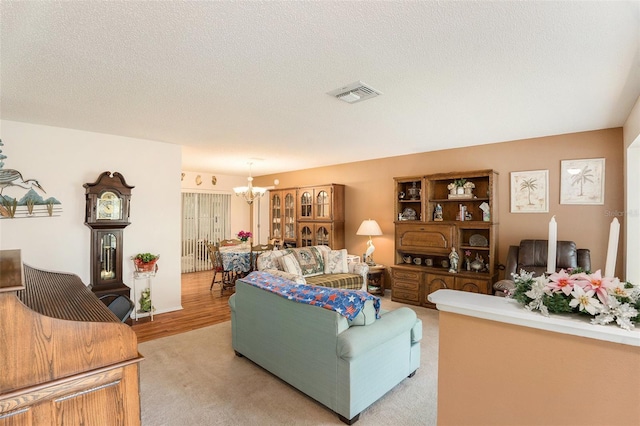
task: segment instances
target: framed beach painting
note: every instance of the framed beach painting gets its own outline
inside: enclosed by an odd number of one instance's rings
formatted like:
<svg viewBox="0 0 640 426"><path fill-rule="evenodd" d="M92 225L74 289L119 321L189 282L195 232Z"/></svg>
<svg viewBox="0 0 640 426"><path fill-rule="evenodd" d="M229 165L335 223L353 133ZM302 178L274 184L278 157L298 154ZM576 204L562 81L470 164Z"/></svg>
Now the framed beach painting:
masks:
<svg viewBox="0 0 640 426"><path fill-rule="evenodd" d="M536 170L530 171L511 172L511 191L510 195L511 199L511 213L546 213L549 211L548 194L548 170Z"/></svg>
<svg viewBox="0 0 640 426"><path fill-rule="evenodd" d="M561 177L560 204L604 205L605 158L595 158L593 159L561 160Z"/></svg>

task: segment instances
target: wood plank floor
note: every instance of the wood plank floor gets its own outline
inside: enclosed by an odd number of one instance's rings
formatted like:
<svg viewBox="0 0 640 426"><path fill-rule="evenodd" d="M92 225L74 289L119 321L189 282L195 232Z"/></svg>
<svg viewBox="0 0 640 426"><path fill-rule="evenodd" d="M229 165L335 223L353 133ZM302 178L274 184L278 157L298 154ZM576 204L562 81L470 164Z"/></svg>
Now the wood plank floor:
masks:
<svg viewBox="0 0 640 426"><path fill-rule="evenodd" d="M138 338L139 343L200 328L230 320L230 309L227 302L234 290L226 290L221 298L219 283L216 283L211 291L209 290L213 271L203 271L194 273L182 274L182 310L163 314L155 315L152 322L149 317L142 318L138 321L132 320L132 327Z"/></svg>

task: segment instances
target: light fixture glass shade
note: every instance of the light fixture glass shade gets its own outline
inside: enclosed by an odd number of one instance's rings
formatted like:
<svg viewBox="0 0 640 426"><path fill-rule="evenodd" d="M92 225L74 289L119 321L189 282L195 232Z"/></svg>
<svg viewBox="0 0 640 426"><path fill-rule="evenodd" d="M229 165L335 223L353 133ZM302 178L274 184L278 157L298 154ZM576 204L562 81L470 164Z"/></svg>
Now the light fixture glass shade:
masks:
<svg viewBox="0 0 640 426"><path fill-rule="evenodd" d="M382 231L378 224L375 220L367 219L369 220L364 220L358 229L356 235L366 235L370 237L367 243L367 249L364 255L364 260L367 264L371 265L375 265L372 256L375 250L375 246L373 244L371 236L377 236L382 235Z"/></svg>
<svg viewBox="0 0 640 426"><path fill-rule="evenodd" d="M235 194L242 197L246 200L248 204L252 204L255 199L260 197L264 195L267 188L255 187L252 184L253 179L251 175L251 162L250 165L250 171L248 179L247 177L248 182L247 186L233 188Z"/></svg>

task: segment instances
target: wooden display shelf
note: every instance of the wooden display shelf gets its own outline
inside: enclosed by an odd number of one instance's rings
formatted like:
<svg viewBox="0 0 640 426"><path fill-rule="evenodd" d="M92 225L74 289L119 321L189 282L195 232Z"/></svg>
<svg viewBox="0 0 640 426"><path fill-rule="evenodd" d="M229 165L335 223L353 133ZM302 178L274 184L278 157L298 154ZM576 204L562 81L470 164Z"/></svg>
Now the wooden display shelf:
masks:
<svg viewBox="0 0 640 426"><path fill-rule="evenodd" d="M443 173L421 176L395 177L395 264L392 268L392 300L432 307L428 299L428 294L443 288L464 291L491 294L493 281L497 280L498 270L497 264L498 218L497 195L498 174L492 170L476 170L464 172ZM448 186L461 179L473 183L472 194L452 194ZM481 272L466 269L465 252L470 252L470 261L481 257L486 268ZM449 272L449 256L454 248L458 255L458 272ZM400 220L401 214L407 207L416 211L417 220ZM412 200L407 189L415 186L420 189L420 197ZM460 220L460 212L465 212L469 220ZM415 259L419 259L420 264L414 264Z"/></svg>

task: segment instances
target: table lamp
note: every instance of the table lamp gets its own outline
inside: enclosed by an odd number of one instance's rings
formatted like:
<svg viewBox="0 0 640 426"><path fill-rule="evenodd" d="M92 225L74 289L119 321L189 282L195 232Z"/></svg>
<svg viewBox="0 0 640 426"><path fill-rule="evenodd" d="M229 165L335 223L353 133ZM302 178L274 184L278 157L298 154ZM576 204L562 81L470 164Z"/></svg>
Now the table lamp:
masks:
<svg viewBox="0 0 640 426"><path fill-rule="evenodd" d="M362 235L369 236L369 239L367 243L367 249L364 256L364 261L369 265L375 265L375 262L373 260L372 255L375 250L375 248L372 242L372 236L376 236L383 235L381 229L378 224L375 220L367 219L369 220L364 220L358 229L356 235Z"/></svg>

